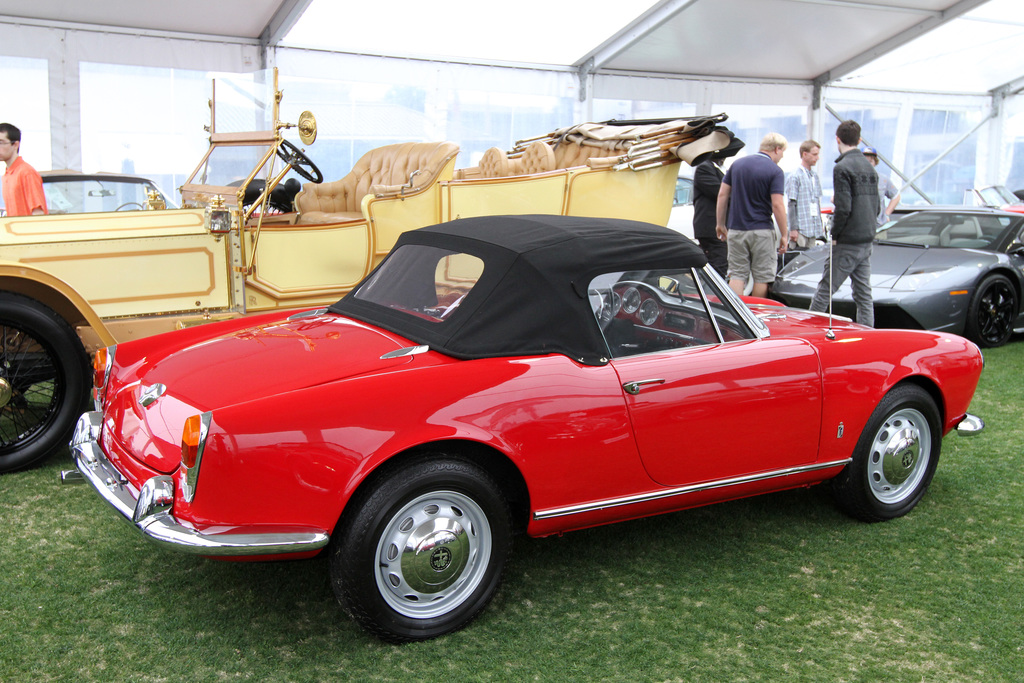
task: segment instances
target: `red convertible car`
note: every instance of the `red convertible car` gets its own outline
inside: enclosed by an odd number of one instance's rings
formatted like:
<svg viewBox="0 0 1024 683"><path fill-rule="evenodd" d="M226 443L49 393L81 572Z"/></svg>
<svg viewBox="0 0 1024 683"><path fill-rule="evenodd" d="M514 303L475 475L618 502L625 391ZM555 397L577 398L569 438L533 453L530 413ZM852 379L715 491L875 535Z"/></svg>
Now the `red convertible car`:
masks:
<svg viewBox="0 0 1024 683"><path fill-rule="evenodd" d="M327 552L335 596L360 624L383 639L398 642L431 638L462 627L482 610L497 590L515 532L545 535L828 481L841 508L865 522L904 516L921 500L937 467L943 434L978 432L984 424L967 411L984 363L976 345L958 336L927 331L875 330L810 312L741 302L706 264L695 244L670 229L624 220L547 216L474 217L405 233L385 261L349 294L329 308L207 325L110 347L96 357L96 411L83 414L71 446L77 469L63 474L66 480L83 479L148 538L164 546L217 558L297 558Z"/></svg>

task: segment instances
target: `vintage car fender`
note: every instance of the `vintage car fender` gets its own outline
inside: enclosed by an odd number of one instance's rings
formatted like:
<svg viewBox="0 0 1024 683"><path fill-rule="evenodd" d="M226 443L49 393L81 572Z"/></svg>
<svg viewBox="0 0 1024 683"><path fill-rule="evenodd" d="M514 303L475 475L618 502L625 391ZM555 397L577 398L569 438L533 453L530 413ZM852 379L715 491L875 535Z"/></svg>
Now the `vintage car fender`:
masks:
<svg viewBox="0 0 1024 683"><path fill-rule="evenodd" d="M824 402L822 428L823 438L822 451L828 451L830 442L840 449L833 454L850 453L873 410L883 396L901 382L914 382L926 389L935 399L943 420L942 431L946 435L965 416L983 361L980 351L971 341L957 335L915 330L902 330L894 337L895 330L886 330L886 352L890 357L902 359L899 363L883 362L871 328L838 332L834 341L817 344L823 368L837 368L823 371ZM952 366L947 359L957 355L965 360ZM946 351L940 355L933 352L938 346Z"/></svg>
<svg viewBox="0 0 1024 683"><path fill-rule="evenodd" d="M114 338L90 304L68 283L43 270L20 262L0 261L0 288L21 294L41 303L53 310L75 329L83 324L92 328L103 346L114 343Z"/></svg>
<svg viewBox="0 0 1024 683"><path fill-rule="evenodd" d="M592 380L573 383L573 400L562 402L524 400L509 412L506 393L514 385L520 392L527 383L549 386L565 375L557 369L571 360L562 356L525 359L520 363L503 360L453 361L440 358L420 369L411 360L400 370L381 375L364 375L214 411L193 503L176 506L176 516L192 524L265 524L298 521L332 531L350 497L377 469L391 459L421 448L484 448L513 464L530 495L530 507L555 507L602 495L622 495L656 487L643 470L629 427L624 400L612 367L593 368ZM546 451L523 453L520 443L549 443ZM600 429L593 429L595 411L604 414ZM217 492L216 496L203 496L204 487ZM416 395L415 406L402 398ZM395 429L396 418L408 427Z"/></svg>

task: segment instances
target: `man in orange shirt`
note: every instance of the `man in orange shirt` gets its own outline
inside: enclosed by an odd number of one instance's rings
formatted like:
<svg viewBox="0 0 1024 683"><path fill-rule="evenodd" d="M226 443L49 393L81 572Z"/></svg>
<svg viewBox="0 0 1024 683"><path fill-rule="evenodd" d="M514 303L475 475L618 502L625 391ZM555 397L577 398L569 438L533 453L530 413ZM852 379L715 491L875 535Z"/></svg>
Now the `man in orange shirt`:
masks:
<svg viewBox="0 0 1024 683"><path fill-rule="evenodd" d="M0 159L8 165L2 180L2 192L7 216L44 215L48 212L40 174L20 157L21 130L9 123L0 123Z"/></svg>

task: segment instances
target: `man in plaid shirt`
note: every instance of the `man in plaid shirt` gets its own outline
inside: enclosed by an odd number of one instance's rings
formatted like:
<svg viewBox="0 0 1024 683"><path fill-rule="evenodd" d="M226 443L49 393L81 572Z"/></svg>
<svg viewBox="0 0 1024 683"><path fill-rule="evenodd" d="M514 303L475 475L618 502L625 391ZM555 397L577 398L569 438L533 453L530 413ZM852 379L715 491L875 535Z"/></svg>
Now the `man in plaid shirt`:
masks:
<svg viewBox="0 0 1024 683"><path fill-rule="evenodd" d="M789 174L786 180L785 192L788 199L787 206L790 246L805 247L813 246L818 239L824 238L820 201L822 190L820 180L813 168L817 163L820 155L820 144L813 140L807 140L800 144L801 165Z"/></svg>

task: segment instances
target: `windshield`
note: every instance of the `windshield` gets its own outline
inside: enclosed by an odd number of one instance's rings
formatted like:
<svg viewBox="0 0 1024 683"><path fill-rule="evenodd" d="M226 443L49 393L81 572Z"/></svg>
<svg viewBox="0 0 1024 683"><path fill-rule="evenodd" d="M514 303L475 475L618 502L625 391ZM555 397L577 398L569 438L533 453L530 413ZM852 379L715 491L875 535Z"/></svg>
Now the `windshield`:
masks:
<svg viewBox="0 0 1024 683"><path fill-rule="evenodd" d="M154 184L145 179L84 177L55 180L44 179L43 186L49 214L64 214L135 210L141 210L145 207L149 192L157 192L168 208L176 208L158 189Z"/></svg>
<svg viewBox="0 0 1024 683"><path fill-rule="evenodd" d="M935 247L990 249L1007 228L1019 219L996 214L975 213L952 213L922 212L907 217L888 225L877 233L877 239L885 242Z"/></svg>
<svg viewBox="0 0 1024 683"><path fill-rule="evenodd" d="M269 149L270 144L234 145L217 145L213 146L205 164L197 178L192 181L199 184L226 187L238 187L260 163Z"/></svg>
<svg viewBox="0 0 1024 683"><path fill-rule="evenodd" d="M218 75L214 80L213 130L218 134L273 130L275 125L274 116L275 90L273 69L244 74L232 74Z"/></svg>

